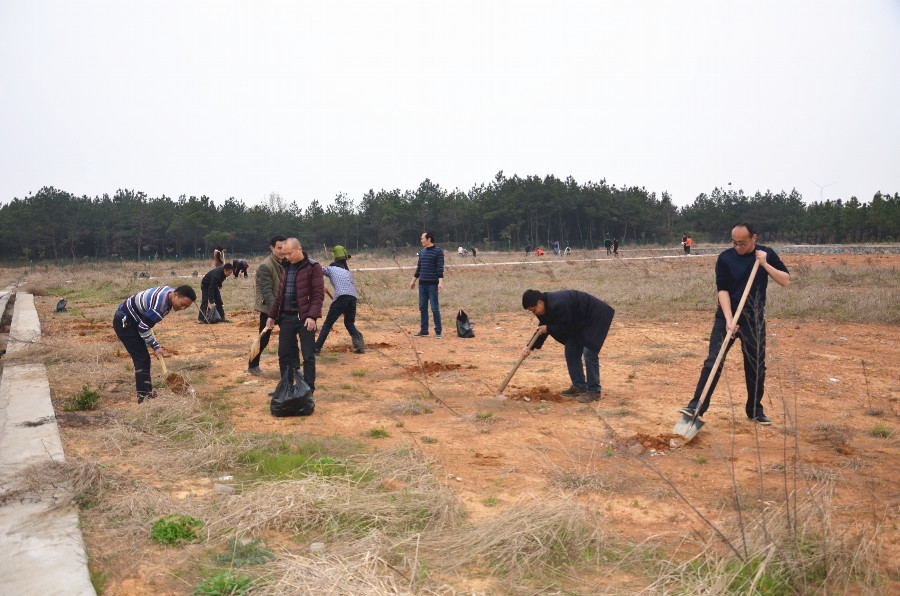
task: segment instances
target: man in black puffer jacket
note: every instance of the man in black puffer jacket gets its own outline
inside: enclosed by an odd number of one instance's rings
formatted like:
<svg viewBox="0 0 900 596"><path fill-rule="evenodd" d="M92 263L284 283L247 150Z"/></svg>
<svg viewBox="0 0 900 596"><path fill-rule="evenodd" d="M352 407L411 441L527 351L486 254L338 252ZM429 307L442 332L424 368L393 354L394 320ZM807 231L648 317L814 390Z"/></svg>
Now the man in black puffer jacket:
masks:
<svg viewBox="0 0 900 596"><path fill-rule="evenodd" d="M228 263L212 269L202 278L201 285L202 298L198 318L198 323L204 324L217 321L208 320L207 308L210 303L214 304L222 322L226 322L221 292L221 288L227 277L231 275L233 268L232 263Z"/></svg>

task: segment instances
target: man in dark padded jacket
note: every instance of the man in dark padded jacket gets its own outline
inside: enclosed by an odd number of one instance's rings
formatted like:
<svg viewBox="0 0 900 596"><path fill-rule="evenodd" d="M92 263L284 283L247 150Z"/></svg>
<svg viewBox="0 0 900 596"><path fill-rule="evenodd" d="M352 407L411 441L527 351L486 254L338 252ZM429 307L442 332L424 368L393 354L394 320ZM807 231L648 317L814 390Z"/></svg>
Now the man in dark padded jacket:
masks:
<svg viewBox="0 0 900 596"><path fill-rule="evenodd" d="M272 329L277 320L280 327L278 352L280 373L282 378L289 366L299 367L301 352L303 359L303 376L310 389L315 390L316 367L315 338L317 319L321 317L324 298L324 278L321 265L308 257L297 238L288 238L284 244L284 254L288 259L274 303L270 310L266 325L266 329Z"/></svg>
<svg viewBox="0 0 900 596"><path fill-rule="evenodd" d="M201 292L202 296L198 321L200 323L216 322L209 319L207 309L210 303L214 304L222 322L226 322L221 292L221 288L227 277L232 274L233 266L230 262L223 265L212 269L202 278L201 285Z"/></svg>
<svg viewBox="0 0 900 596"><path fill-rule="evenodd" d="M548 334L565 346L565 356L572 386L560 393L586 403L600 399L601 393L599 362L599 352L605 342L614 314L614 309L606 303L591 295L577 290L567 290L544 293L537 290L527 290L522 297L522 306L537 316L540 323L539 330L541 334L531 349L525 348L523 353L527 356L534 349L540 349Z"/></svg>

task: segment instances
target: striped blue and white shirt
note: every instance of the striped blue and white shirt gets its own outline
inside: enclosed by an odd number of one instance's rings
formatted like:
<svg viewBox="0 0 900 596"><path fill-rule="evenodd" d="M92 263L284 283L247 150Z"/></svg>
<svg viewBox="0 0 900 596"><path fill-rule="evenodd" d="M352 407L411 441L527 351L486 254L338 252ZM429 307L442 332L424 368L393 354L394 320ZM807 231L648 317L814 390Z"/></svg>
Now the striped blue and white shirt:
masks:
<svg viewBox="0 0 900 596"><path fill-rule="evenodd" d="M136 324L140 336L151 349L156 350L159 346L151 331L152 327L163 319L170 311L168 295L175 290L169 286L160 286L151 288L135 294L126 299L119 307L117 312L128 319L129 323Z"/></svg>
<svg viewBox="0 0 900 596"><path fill-rule="evenodd" d="M335 290L334 295L335 299L342 295L349 295L358 298L357 291L352 273L348 270L338 266L329 266L323 268L323 275L329 278Z"/></svg>

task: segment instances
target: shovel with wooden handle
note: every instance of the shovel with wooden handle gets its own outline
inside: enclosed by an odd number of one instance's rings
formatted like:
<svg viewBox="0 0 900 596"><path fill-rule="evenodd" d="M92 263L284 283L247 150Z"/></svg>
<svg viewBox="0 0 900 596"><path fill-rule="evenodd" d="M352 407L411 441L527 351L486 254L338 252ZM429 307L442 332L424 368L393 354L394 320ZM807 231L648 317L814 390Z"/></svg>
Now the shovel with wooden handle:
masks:
<svg viewBox="0 0 900 596"><path fill-rule="evenodd" d="M519 358L515 365L506 377L498 390L498 396L502 398L502 393L505 389L519 367L526 357L527 353L523 353ZM535 331L527 346L527 349L531 349L541 334L539 329Z"/></svg>
<svg viewBox="0 0 900 596"><path fill-rule="evenodd" d="M717 357L698 401L698 406L692 417L684 413L674 427L673 434L682 436L689 442L698 434L705 423L699 417L699 413L707 403L709 397L708 393L734 332L733 328L727 332L718 353ZM734 315L734 321L738 320L743 309L759 267L759 260L756 259Z"/></svg>
<svg viewBox="0 0 900 596"><path fill-rule="evenodd" d="M164 359L161 354L157 354L156 356L160 363L163 375L169 389L172 393L184 394L188 392L190 386L184 378L179 374L174 372L169 373ZM156 336L151 329L151 335Z"/></svg>
<svg viewBox="0 0 900 596"><path fill-rule="evenodd" d="M261 340L266 333L271 333L271 329L265 328L259 334L254 340L254 341L250 348L248 356L248 368L253 360L259 355L261 351L260 346L261 344Z"/></svg>

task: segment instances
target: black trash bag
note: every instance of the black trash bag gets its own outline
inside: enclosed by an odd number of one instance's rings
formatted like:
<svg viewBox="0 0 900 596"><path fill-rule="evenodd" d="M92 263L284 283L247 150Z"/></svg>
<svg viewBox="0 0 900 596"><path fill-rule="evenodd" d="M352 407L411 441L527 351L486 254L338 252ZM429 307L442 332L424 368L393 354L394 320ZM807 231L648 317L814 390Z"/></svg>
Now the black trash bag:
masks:
<svg viewBox="0 0 900 596"><path fill-rule="evenodd" d="M67 312L67 308L66 308L68 303L66 299L62 299L58 301L58 302L55 309L55 312Z"/></svg>
<svg viewBox="0 0 900 596"><path fill-rule="evenodd" d="M458 336L461 338L474 338L475 336L473 326L465 312L461 308L458 312L456 323Z"/></svg>
<svg viewBox="0 0 900 596"><path fill-rule="evenodd" d="M270 411L272 415L277 417L300 416L308 416L313 414L315 405L312 395L312 391L303 378L302 369L289 367L274 390L270 405Z"/></svg>
<svg viewBox="0 0 900 596"><path fill-rule="evenodd" d="M213 305L207 309L205 316L206 322L210 324L219 323L224 320L218 311Z"/></svg>

